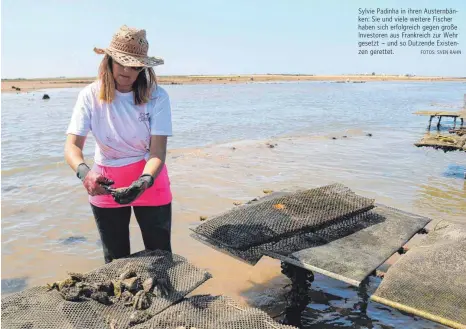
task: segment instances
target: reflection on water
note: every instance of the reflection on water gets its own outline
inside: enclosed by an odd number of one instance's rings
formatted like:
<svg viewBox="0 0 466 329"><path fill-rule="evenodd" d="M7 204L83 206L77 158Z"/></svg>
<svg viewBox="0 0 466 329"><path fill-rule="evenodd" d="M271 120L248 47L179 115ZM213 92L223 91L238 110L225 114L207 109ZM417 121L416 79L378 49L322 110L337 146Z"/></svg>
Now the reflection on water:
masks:
<svg viewBox="0 0 466 329"><path fill-rule="evenodd" d="M303 329L326 329L349 328L387 329L402 328L427 329L440 328L448 328L444 326L394 309L387 306L370 301L369 297L376 289L380 282L379 278L372 277L368 280L367 285L362 285L359 289L320 275L317 275L309 295L311 300L302 314L301 320Z"/></svg>
<svg viewBox="0 0 466 329"><path fill-rule="evenodd" d="M449 177L461 179L464 179L466 174L466 166L464 165L450 164L447 169L443 172L444 177Z"/></svg>
<svg viewBox="0 0 466 329"><path fill-rule="evenodd" d="M21 291L27 288L28 284L27 283L28 278L24 277L19 277L15 278L3 279L1 281L1 287L2 295L16 292Z"/></svg>

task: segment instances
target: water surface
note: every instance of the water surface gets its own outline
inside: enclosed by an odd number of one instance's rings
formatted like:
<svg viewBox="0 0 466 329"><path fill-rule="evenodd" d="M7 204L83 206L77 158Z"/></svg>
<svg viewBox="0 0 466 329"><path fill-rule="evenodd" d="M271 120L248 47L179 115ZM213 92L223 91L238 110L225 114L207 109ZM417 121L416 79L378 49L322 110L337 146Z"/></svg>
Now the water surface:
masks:
<svg viewBox="0 0 466 329"><path fill-rule="evenodd" d="M174 135L169 141L168 165L174 196L173 250L196 264L210 271L214 277L199 288L197 292L229 295L238 300L268 310L279 304L287 281L280 273L279 262L265 257L253 268L203 245L189 237L189 228L198 223L200 215L210 216L232 207L232 201L246 201L263 194L263 189L277 189L293 187L315 187L336 182L343 183L359 194L374 198L378 202L433 218L435 223L442 220L466 223L466 184L461 175L466 165L466 154L457 152L446 153L413 145L424 134L428 118L414 115L414 111L433 109L432 102L460 107L466 88L465 83L395 82L377 82L361 84L322 82L266 83L211 85L182 85L164 86L171 97ZM66 271L88 271L103 263L101 246L84 189L63 159L65 133L79 89L71 88L2 95L2 287L9 287L4 293L50 282L66 275ZM357 300L351 287L320 276L315 285L317 291L322 290L325 302L311 304L305 315L307 328L347 328L438 328L442 326L369 302L367 318L358 316L353 306ZM139 230L133 217L131 225L132 252L143 248ZM84 153L89 162L92 158L94 140L89 136ZM51 100L41 100L44 92L50 94ZM267 142L277 145L269 149Z"/></svg>

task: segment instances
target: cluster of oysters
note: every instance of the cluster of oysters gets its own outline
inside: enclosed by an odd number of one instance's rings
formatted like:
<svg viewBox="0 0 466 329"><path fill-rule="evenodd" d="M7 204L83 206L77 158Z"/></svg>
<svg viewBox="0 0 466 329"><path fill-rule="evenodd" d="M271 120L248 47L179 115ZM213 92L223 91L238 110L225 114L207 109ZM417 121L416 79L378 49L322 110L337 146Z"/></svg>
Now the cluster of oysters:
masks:
<svg viewBox="0 0 466 329"><path fill-rule="evenodd" d="M68 301L82 301L90 299L94 300L105 305L109 305L121 301L127 306L133 307L136 311L130 316L130 325L147 321L151 316L149 313L140 311L149 308L152 302L152 297L166 297L169 292L169 286L167 278L150 277L143 281L131 266L126 266L120 274L118 279L105 282L88 282L85 274L68 272L69 277L62 281L58 281L48 285L49 291L55 289L60 292L61 296Z"/></svg>

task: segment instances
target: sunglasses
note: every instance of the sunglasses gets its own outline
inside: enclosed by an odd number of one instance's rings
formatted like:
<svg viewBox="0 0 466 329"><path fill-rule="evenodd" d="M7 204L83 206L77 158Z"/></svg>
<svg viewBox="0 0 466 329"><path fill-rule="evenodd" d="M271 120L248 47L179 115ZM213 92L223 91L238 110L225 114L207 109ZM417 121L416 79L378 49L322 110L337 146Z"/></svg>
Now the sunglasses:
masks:
<svg viewBox="0 0 466 329"><path fill-rule="evenodd" d="M125 71L127 70L131 70L135 72L139 72L138 73L144 70L146 67L143 66L141 67L126 66L122 65L119 63L115 61L114 61L118 66L122 67Z"/></svg>
<svg viewBox="0 0 466 329"><path fill-rule="evenodd" d="M144 67L135 67L125 66L118 64L123 67L124 70L131 70L135 72L140 72L144 70L146 68Z"/></svg>
<svg viewBox="0 0 466 329"><path fill-rule="evenodd" d="M140 72L144 70L146 68L144 67L124 67L125 70L128 68L136 72Z"/></svg>

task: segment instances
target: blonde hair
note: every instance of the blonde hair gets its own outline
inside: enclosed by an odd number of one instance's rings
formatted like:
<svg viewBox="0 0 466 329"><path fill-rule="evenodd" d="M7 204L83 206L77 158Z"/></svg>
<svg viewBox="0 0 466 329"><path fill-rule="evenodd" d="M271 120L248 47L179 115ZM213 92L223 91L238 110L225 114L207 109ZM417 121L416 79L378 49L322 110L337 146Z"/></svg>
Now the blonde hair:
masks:
<svg viewBox="0 0 466 329"><path fill-rule="evenodd" d="M150 100L153 89L153 87L157 87L156 76L153 68L149 67L141 71L133 84L132 89L134 93L134 102L138 105L146 103ZM110 104L114 99L115 95L115 83L113 75L112 65L113 59L108 55L106 53L100 64L99 71L99 77L101 84L99 99Z"/></svg>

